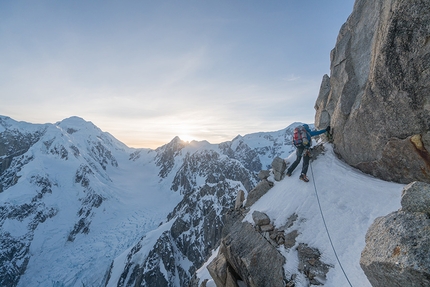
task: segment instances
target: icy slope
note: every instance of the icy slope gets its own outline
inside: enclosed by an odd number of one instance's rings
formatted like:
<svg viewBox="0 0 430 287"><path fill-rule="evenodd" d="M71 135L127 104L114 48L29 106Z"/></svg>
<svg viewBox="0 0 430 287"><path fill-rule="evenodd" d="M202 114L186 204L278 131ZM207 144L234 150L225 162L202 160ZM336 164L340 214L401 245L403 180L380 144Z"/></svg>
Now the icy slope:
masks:
<svg viewBox="0 0 430 287"><path fill-rule="evenodd" d="M365 233L376 217L384 215L400 208L400 198L403 185L379 180L364 174L352 168L341 161L335 156L330 145L325 144L326 153L320 156L312 163L308 173L311 182L306 183L298 179L300 173L301 163L291 177L287 177L279 182L275 182L275 186L265 195L253 205L245 219L252 223L252 212L256 210L266 213L278 228L286 224L288 218L294 213L299 216L294 225L284 232L288 233L298 229L299 235L296 240L296 245L290 249L281 248L280 252L286 257L285 269L287 278L291 278L291 274L298 274L296 286L301 287L308 286L305 278L297 271L298 267L297 247L299 243L305 243L320 250L322 254L322 261L333 266L327 275L326 287L349 286L337 261L329 241L320 212L314 187L315 183L325 219L335 248L341 263L352 285L356 287L367 287L371 286L359 265L360 254L365 245ZM199 272L201 279L207 278L208 274L202 267ZM291 162L296 158L294 153L286 159ZM210 281L207 286L215 286Z"/></svg>

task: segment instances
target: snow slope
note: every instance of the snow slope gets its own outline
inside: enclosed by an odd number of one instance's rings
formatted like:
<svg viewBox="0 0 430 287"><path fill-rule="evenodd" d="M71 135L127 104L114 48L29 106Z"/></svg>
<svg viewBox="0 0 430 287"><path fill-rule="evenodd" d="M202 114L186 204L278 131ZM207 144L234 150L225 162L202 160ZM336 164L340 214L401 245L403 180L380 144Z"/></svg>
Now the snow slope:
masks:
<svg viewBox="0 0 430 287"><path fill-rule="evenodd" d="M347 165L336 157L330 144L325 144L326 152L311 163L308 175L310 182L306 183L298 179L301 168L301 163L296 169L292 176L275 183L274 187L252 206L244 220L253 223L252 216L253 211L257 210L266 213L277 228L286 224L288 218L294 213L298 215L296 223L284 232L288 233L294 230L299 230L299 235L296 240L296 246L287 250L283 247L279 250L286 258L285 271L288 279L293 274L298 274L296 281L296 287L303 287L308 286L305 278L297 272L298 260L296 248L300 242L320 250L322 254L322 261L333 266L327 275L326 287L350 286L347 281L337 261L329 241L319 209L315 186L325 219L332 241L341 263L352 285L356 287L367 287L371 286L359 265L360 255L365 245L365 235L368 228L376 217L385 215L400 208L401 191L404 185L380 180L366 175ZM209 278L204 266L199 271L200 280ZM286 159L291 163L295 158L295 152ZM207 283L208 287L215 286L212 280Z"/></svg>

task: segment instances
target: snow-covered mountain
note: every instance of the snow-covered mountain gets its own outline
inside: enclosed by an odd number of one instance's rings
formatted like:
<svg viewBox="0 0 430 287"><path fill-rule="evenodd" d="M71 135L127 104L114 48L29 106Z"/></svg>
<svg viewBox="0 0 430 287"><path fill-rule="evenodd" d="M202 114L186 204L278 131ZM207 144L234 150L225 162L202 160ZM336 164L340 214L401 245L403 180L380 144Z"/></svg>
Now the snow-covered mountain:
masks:
<svg viewBox="0 0 430 287"><path fill-rule="evenodd" d="M258 172L262 169L267 169L275 156L286 157L294 150L291 144L292 130L297 123L281 131L238 136L231 141L215 145L207 142L184 142L176 137L169 143L155 150L129 148L91 123L76 117L69 118L54 124L37 125L14 121L7 117L0 116L0 245L0 286L117 286L129 286L134 283L143 286L185 286L194 272L206 259L219 240L222 227L222 214L232 207L238 190L248 191L256 185Z"/></svg>

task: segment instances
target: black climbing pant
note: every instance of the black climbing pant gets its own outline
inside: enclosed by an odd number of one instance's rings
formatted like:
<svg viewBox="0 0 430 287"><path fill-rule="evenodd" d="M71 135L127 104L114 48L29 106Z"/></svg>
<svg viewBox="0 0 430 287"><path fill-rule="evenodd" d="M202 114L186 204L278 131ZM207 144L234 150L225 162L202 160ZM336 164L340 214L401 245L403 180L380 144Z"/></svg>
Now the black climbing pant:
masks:
<svg viewBox="0 0 430 287"><path fill-rule="evenodd" d="M309 166L309 162L310 158L309 153L302 154L305 150L305 147L298 147L296 151L296 159L289 168L288 167L287 173L291 174L300 162L302 157L303 157L303 160L302 173L306 175Z"/></svg>

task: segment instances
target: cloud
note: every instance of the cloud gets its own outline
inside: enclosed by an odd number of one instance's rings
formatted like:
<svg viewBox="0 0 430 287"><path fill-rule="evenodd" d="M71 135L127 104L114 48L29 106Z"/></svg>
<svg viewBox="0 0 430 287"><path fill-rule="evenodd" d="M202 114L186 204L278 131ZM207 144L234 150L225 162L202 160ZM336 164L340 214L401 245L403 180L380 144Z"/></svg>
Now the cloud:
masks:
<svg viewBox="0 0 430 287"><path fill-rule="evenodd" d="M300 80L300 77L293 74L289 76L284 79L289 82L291 81L295 81Z"/></svg>

